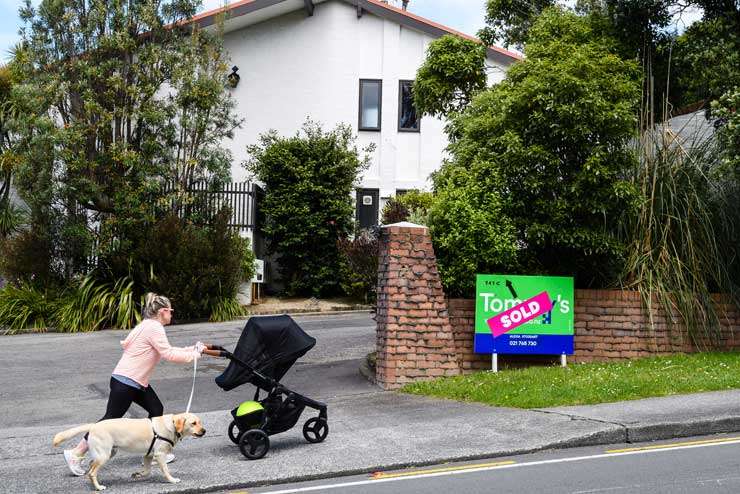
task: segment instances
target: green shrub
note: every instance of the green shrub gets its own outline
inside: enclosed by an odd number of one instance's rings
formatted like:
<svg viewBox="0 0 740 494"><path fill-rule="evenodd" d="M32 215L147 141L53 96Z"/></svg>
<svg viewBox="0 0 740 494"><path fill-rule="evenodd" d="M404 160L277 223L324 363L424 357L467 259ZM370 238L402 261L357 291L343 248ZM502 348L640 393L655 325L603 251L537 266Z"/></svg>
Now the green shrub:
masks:
<svg viewBox="0 0 740 494"><path fill-rule="evenodd" d="M447 295L469 297L474 295L476 273L518 272L516 234L511 220L502 214L502 206L500 198L489 186L490 175L484 166L478 165L469 170L456 167L443 168L435 177L435 184L439 187L437 199L430 212L428 224L433 241L439 272Z"/></svg>
<svg viewBox="0 0 740 494"><path fill-rule="evenodd" d="M478 94L464 112L454 117L451 124L452 142L449 149L452 157L435 177L434 188L439 205L432 208L430 227L438 254L443 283L453 291L471 293L474 287L474 274L499 269L527 274L575 276L577 287L601 287L615 284L624 259L624 246L614 234L617 220L634 204L635 188L623 177L636 161L628 145L637 126L637 109L640 98L639 69L633 61L624 61L609 50L609 44L596 37L584 18L553 8L542 13L532 28L525 59L511 66L502 82Z"/></svg>
<svg viewBox="0 0 740 494"><path fill-rule="evenodd" d="M400 201L398 197L391 197L385 204L382 210L381 217L381 224L386 225L407 221L410 212L408 208Z"/></svg>
<svg viewBox="0 0 740 494"><path fill-rule="evenodd" d="M214 322L221 322L230 321L247 314L245 309L236 298L222 298L217 300L212 307L209 321Z"/></svg>
<svg viewBox="0 0 740 494"><path fill-rule="evenodd" d="M241 262L241 271L242 281L249 281L254 277L255 271L255 262L256 258L249 239L247 238L240 238Z"/></svg>
<svg viewBox="0 0 740 494"><path fill-rule="evenodd" d="M127 330L141 320L133 296L133 280L123 278L115 283L102 282L89 274L61 292L45 289L40 289L30 283L8 284L0 290L0 327L13 332L23 329L44 329L51 328L65 332L76 332L91 331L111 327Z"/></svg>
<svg viewBox="0 0 740 494"><path fill-rule="evenodd" d="M109 327L120 329L129 329L141 320L134 299L133 280L126 278L121 279L113 284L101 282L89 274L63 293L56 305L53 316L53 324L56 329L65 332L87 332Z"/></svg>
<svg viewBox="0 0 740 494"><path fill-rule="evenodd" d="M36 228L22 230L9 237L0 243L0 272L7 280L19 280L45 286L61 284L59 274L54 272L51 262L52 243L48 235Z"/></svg>
<svg viewBox="0 0 740 494"><path fill-rule="evenodd" d="M46 290L40 290L26 282L22 282L18 285L8 284L0 290L0 328L10 333L25 329L33 329L42 330L48 328L53 315L54 309L53 299Z"/></svg>
<svg viewBox="0 0 740 494"><path fill-rule="evenodd" d="M141 244L134 251L131 260L130 269L139 294L150 291L168 296L174 305L177 319L193 319L210 317L214 307L224 298L232 299L236 297L239 285L245 273L245 243L228 226L230 212L224 208L214 218L211 226L197 226L171 215L157 221ZM117 269L121 269L119 258Z"/></svg>
<svg viewBox="0 0 740 494"><path fill-rule="evenodd" d="M340 239L337 243L337 247L343 259L341 285L346 294L356 299L364 300L366 304L375 302L376 298L378 271L378 237L368 230L363 230L351 239Z"/></svg>
<svg viewBox="0 0 740 494"><path fill-rule="evenodd" d="M261 136L259 145L248 146L248 151L251 157L245 167L265 184L265 197L260 207L265 217L263 229L269 254L277 254L279 270L287 295L308 295L320 297L339 293L341 261L335 242L353 232L354 212L351 197L358 175L369 161L360 159L350 126L342 125L326 133L318 124L309 121L302 127L302 132L293 137L283 138L272 132Z"/></svg>
<svg viewBox="0 0 740 494"><path fill-rule="evenodd" d="M431 192L411 190L397 198L409 211L406 221L417 224L428 226L429 220L429 213L434 201L434 196Z"/></svg>
<svg viewBox="0 0 740 494"><path fill-rule="evenodd" d="M722 148L721 154L724 171L734 176L735 180L740 181L740 110L740 86L736 86L728 91L712 104L712 110L717 117L720 125L718 131L719 140Z"/></svg>

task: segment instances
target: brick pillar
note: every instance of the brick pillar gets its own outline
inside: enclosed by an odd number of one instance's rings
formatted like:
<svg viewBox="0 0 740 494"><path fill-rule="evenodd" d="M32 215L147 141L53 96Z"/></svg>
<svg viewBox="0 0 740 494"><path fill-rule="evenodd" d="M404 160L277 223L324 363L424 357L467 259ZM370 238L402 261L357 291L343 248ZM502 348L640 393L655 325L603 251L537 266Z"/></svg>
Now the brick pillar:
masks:
<svg viewBox="0 0 740 494"><path fill-rule="evenodd" d="M460 366L456 358L454 338L430 236L426 227L404 222L385 226L381 230L379 250L379 264L377 298L377 347L376 382L385 389L396 389L406 383L460 374Z"/></svg>

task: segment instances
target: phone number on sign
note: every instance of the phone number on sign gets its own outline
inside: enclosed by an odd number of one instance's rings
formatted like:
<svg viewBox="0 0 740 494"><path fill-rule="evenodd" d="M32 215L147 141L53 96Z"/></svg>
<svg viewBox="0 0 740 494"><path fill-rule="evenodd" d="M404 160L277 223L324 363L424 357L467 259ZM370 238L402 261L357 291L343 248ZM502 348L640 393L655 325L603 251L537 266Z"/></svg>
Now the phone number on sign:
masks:
<svg viewBox="0 0 740 494"><path fill-rule="evenodd" d="M537 341L531 341L533 340L525 341L510 340L509 342L509 346L537 346Z"/></svg>

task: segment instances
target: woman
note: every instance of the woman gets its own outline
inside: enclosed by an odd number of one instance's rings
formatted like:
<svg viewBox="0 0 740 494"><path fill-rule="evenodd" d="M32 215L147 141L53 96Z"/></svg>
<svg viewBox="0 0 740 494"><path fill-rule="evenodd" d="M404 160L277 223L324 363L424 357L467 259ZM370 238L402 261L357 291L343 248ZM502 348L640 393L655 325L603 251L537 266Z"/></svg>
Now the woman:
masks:
<svg viewBox="0 0 740 494"><path fill-rule="evenodd" d="M105 415L101 420L123 417L133 403L138 404L148 412L150 418L163 415L163 405L154 390L149 384L149 379L153 372L157 363L163 358L172 362L187 363L199 358L204 351L210 348L199 341L193 346L181 348L170 346L164 327L171 323L173 309L168 298L154 293L147 293L143 313L144 320L133 329L122 342L123 354L113 372L110 381L110 392ZM87 434L75 448L63 451L68 466L74 475L81 476L85 474L82 462L88 449ZM167 462L174 460L174 455L168 455Z"/></svg>

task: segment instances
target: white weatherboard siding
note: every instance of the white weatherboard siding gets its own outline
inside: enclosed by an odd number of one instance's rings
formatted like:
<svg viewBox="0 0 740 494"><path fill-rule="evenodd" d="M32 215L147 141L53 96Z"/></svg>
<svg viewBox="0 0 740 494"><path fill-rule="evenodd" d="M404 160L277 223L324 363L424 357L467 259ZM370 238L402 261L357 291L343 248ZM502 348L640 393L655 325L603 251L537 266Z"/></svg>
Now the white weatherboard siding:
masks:
<svg viewBox="0 0 740 494"><path fill-rule="evenodd" d="M237 114L245 119L243 126L236 131L234 140L225 142L234 156L233 181L245 180L249 177L241 164L247 158L246 145L258 143L258 136L272 128L285 137L295 135L307 118L320 122L326 131L341 122L350 124L359 137L357 143L360 149L373 142L376 148L371 157L371 164L362 177L361 187L380 189L380 197L392 196L397 189L429 189L428 175L440 167L447 141L441 120L428 117L421 119L421 133L398 132L398 100L399 80L412 80L424 59L427 46L434 38L429 35L367 13L358 19L355 7L339 1L317 3L312 17L302 9L227 33L224 41L233 65L239 66L240 83L232 93L237 102ZM382 79L382 131L358 131L359 79ZM503 71L492 71L493 80L502 79Z"/></svg>

